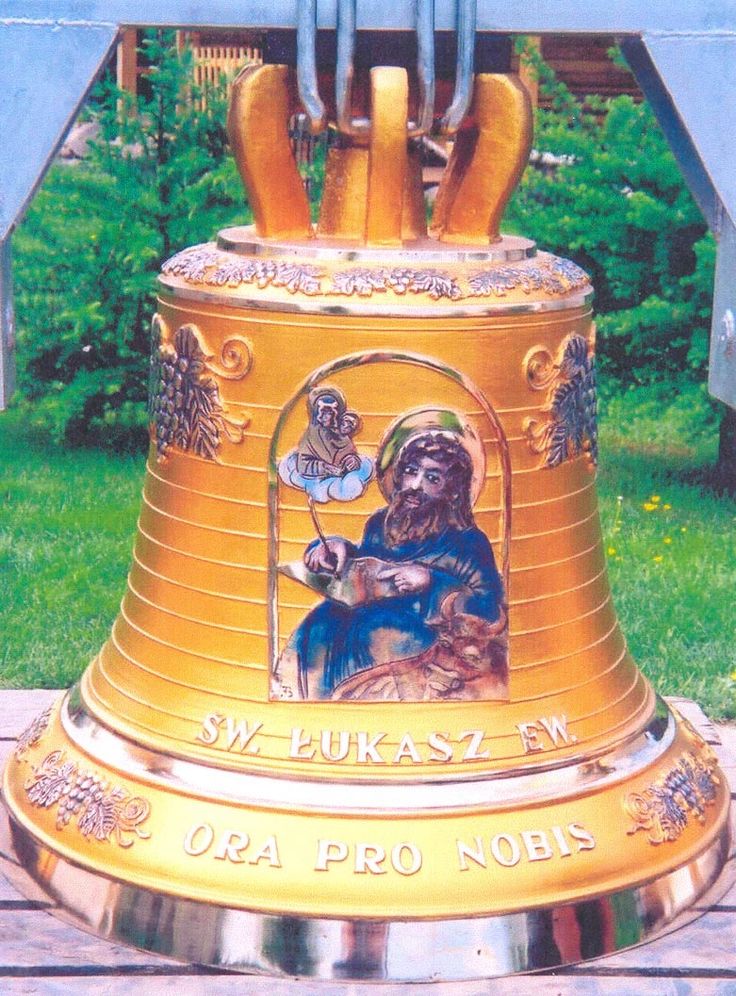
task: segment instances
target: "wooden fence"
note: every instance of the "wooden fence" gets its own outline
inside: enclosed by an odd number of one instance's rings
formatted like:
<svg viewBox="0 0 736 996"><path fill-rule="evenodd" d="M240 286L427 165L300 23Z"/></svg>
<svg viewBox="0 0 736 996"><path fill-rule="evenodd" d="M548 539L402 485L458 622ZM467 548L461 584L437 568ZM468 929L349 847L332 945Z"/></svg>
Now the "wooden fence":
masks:
<svg viewBox="0 0 736 996"><path fill-rule="evenodd" d="M201 95L197 103L203 109L207 102L207 93L210 88L219 86L221 77L226 77L229 97L232 81L241 69L248 64L260 64L262 60L260 49L249 46L215 45L201 46L196 45L191 47L194 61L193 72L193 81Z"/></svg>

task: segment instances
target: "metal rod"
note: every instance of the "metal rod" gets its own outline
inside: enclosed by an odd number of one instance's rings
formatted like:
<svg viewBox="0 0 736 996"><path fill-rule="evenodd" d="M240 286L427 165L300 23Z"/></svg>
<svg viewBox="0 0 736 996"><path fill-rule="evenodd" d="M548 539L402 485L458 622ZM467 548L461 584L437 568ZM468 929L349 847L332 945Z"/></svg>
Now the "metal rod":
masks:
<svg viewBox="0 0 736 996"><path fill-rule="evenodd" d="M441 121L441 129L444 134L454 134L458 129L470 106L474 66L474 53L477 13L476 0L457 0L457 55L455 88L452 102Z"/></svg>
<svg viewBox="0 0 736 996"><path fill-rule="evenodd" d="M0 411L5 409L14 390L15 374L14 349L15 341L11 257L11 241L9 236L0 243Z"/></svg>
<svg viewBox="0 0 736 996"><path fill-rule="evenodd" d="M416 137L430 133L432 129L435 92L435 52L434 39L435 5L434 0L416 0L417 66L417 73L420 99L416 122L409 123L409 137Z"/></svg>
<svg viewBox="0 0 736 996"><path fill-rule="evenodd" d="M340 132L354 137L367 136L369 132L369 121L356 122L352 117L352 86L354 71L356 19L356 0L338 0L337 13L337 51L335 81L337 126Z"/></svg>
<svg viewBox="0 0 736 996"><path fill-rule="evenodd" d="M300 0L297 7L297 82L299 97L309 119L311 133L316 134L324 130L326 123L326 114L324 104L319 95L318 88L316 57L317 7L316 0Z"/></svg>

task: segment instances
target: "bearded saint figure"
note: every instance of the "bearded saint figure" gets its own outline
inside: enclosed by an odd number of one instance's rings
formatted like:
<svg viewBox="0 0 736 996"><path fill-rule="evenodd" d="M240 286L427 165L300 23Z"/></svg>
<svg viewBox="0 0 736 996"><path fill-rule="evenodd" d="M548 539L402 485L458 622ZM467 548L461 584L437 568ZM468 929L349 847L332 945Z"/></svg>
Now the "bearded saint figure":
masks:
<svg viewBox="0 0 736 996"><path fill-rule="evenodd" d="M383 587L382 595L351 605L327 599L313 609L291 636L283 654L297 659L300 693L302 698L323 699L332 697L339 685L355 674L386 663L415 657L436 643L437 623L443 601L452 593L455 610L494 624L502 614L503 587L489 540L475 524L471 504L472 460L456 433L447 429L427 429L410 436L394 457L388 506L376 511L367 521L360 544L337 536L313 542L304 553L304 564L309 571L343 575L359 558L374 558L381 565L376 579Z"/></svg>

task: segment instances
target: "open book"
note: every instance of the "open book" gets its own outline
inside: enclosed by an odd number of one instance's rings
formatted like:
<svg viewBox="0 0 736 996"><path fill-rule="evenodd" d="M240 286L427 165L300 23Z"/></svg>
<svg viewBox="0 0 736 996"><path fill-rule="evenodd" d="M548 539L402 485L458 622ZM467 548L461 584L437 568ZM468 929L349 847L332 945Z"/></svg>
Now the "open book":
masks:
<svg viewBox="0 0 736 996"><path fill-rule="evenodd" d="M329 599L351 606L358 605L397 595L397 590L390 578L379 581L378 574L387 569L394 569L401 565L372 557L350 559L339 576L326 571L313 572L300 560L280 565L278 569L283 574L296 580Z"/></svg>

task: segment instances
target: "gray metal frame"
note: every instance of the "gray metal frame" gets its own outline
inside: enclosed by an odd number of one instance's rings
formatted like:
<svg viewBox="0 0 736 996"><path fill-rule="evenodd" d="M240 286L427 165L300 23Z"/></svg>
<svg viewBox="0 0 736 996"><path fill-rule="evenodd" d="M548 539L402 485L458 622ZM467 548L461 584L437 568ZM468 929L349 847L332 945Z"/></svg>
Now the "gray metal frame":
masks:
<svg viewBox="0 0 736 996"><path fill-rule="evenodd" d="M718 243L709 386L715 396L736 408L736 174L731 163L736 123L736 0L621 0L580 4L578 0L531 0L511 6L506 0L478 0L477 30L491 32L533 34L560 32L613 34L620 37L624 51L669 140L684 175ZM10 237L72 123L94 79L111 52L121 27L132 25L195 27L212 26L295 27L301 0L210 0L205 6L198 0L4 0L0 13L0 223L0 409L4 408L13 388L13 325ZM416 0L361 0L357 6L357 28L412 29L416 23ZM458 12L465 9L463 0L436 0L436 30L455 30ZM335 28L337 0L316 0L316 22L319 27Z"/></svg>

